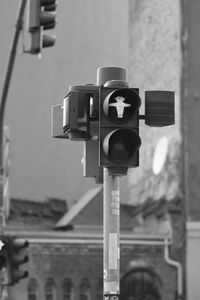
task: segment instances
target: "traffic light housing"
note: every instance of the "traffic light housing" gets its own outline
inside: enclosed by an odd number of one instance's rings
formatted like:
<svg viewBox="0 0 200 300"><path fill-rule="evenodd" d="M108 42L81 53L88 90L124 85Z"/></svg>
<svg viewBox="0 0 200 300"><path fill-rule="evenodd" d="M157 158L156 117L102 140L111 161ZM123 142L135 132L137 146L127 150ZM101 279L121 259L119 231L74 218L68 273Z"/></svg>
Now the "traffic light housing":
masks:
<svg viewBox="0 0 200 300"><path fill-rule="evenodd" d="M63 104L63 137L69 138L70 140L77 141L84 141L84 155L82 160L83 166L83 172L85 177L94 177L96 183L103 183L103 169L99 167L98 152L99 142L98 144L99 126L99 87L94 85L85 85L83 86L71 86L70 91L64 99ZM58 129L59 125L57 126L52 126L53 132L60 137L60 129ZM58 124L55 119L54 123Z"/></svg>
<svg viewBox="0 0 200 300"><path fill-rule="evenodd" d="M26 270L21 269L21 265L22 265L27 262L28 262L28 255L24 253L24 251L28 246L29 245L28 241L20 238L10 237L9 240L9 281L11 285L13 285L17 283L21 280L27 277L28 277L28 271Z"/></svg>
<svg viewBox="0 0 200 300"><path fill-rule="evenodd" d="M56 25L56 12L57 1L55 0L30 0L29 3L29 30L31 37L31 44L29 53L36 54L41 53L43 47L50 47L54 45L56 40L55 36L47 35L44 34L44 30L46 30L53 29Z"/></svg>
<svg viewBox="0 0 200 300"><path fill-rule="evenodd" d="M78 141L86 141L92 139L96 135L98 138L98 124L99 114L98 116L99 104L98 93L99 91L97 86L91 85L86 85L82 86L71 86L70 91L64 99L63 104L63 135L71 140Z"/></svg>
<svg viewBox="0 0 200 300"><path fill-rule="evenodd" d="M85 93L71 92L64 98L63 103L63 133L71 140L86 140L90 138L89 117L89 99Z"/></svg>
<svg viewBox="0 0 200 300"><path fill-rule="evenodd" d="M128 168L133 167L137 167L139 164L139 148L141 144L141 140L139 136L139 108L141 104L141 100L139 96L139 91L140 90L126 87L115 88L117 87L104 87L100 87L100 104L99 111L100 115L99 138L99 163L101 167L106 167L112 170L116 173L122 174L126 173Z"/></svg>
<svg viewBox="0 0 200 300"><path fill-rule="evenodd" d="M174 92L170 91L146 91L145 94L145 121L146 125L150 126L159 127L174 125L175 123L175 102L174 100L175 96Z"/></svg>

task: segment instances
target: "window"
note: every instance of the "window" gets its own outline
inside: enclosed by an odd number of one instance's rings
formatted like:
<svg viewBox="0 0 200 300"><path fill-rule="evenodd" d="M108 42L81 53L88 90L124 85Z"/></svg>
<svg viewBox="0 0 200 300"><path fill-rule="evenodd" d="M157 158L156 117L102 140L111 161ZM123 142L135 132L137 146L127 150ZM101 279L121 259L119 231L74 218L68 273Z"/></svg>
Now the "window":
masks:
<svg viewBox="0 0 200 300"><path fill-rule="evenodd" d="M88 279L83 279L80 286L80 300L89 300L91 299L90 294L90 284Z"/></svg>
<svg viewBox="0 0 200 300"><path fill-rule="evenodd" d="M162 280L160 276L154 269L154 268L143 261L136 261L132 266L132 268L123 275L120 281L120 299L133 299L156 300L162 300L162 291L163 285Z"/></svg>
<svg viewBox="0 0 200 300"><path fill-rule="evenodd" d="M53 278L49 278L46 280L45 289L45 300L56 300L56 289L55 282Z"/></svg>
<svg viewBox="0 0 200 300"><path fill-rule="evenodd" d="M38 298L38 284L36 279L35 278L31 278L29 279L28 288L28 300L37 300Z"/></svg>
<svg viewBox="0 0 200 300"><path fill-rule="evenodd" d="M63 300L71 300L73 299L72 288L73 290L73 285L71 279L67 278L65 278L63 284Z"/></svg>

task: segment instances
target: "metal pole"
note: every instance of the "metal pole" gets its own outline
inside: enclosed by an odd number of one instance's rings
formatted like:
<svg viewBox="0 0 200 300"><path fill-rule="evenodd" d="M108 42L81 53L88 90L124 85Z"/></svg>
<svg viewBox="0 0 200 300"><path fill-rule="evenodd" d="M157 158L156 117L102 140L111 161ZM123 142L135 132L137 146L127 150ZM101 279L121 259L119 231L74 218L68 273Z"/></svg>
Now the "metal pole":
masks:
<svg viewBox="0 0 200 300"><path fill-rule="evenodd" d="M104 180L103 182L104 186L103 199L104 223L104 239L103 254L104 280L103 289L104 296L104 300L119 300L120 276L120 176L111 174L108 168L104 168ZM122 68L112 67L103 67L97 69L97 85L100 86L104 85L107 81L114 80L119 80L126 81L126 70Z"/></svg>
<svg viewBox="0 0 200 300"><path fill-rule="evenodd" d="M104 167L104 191L103 195L104 217L104 299L119 299L120 267L120 212L120 176L114 175L110 175L108 169Z"/></svg>
<svg viewBox="0 0 200 300"><path fill-rule="evenodd" d="M20 30L22 29L22 24L24 12L26 4L26 0L21 0L21 2L18 16L16 26L16 28L10 53L7 69L6 75L5 79L1 98L0 109L0 212L1 216L0 225L0 230L2 230L2 225L4 222L4 218L3 197L4 175L3 158L4 152L3 148L4 130L4 117L6 101L10 83L11 78L15 59L17 46L19 37Z"/></svg>

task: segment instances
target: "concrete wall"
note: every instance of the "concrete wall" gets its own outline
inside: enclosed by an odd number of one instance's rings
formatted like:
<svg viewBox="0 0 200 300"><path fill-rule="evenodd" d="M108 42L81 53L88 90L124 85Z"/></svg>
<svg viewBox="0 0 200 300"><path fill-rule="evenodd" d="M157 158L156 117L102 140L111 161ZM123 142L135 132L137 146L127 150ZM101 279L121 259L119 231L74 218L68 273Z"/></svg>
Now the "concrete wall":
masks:
<svg viewBox="0 0 200 300"><path fill-rule="evenodd" d="M146 0L142 1L137 0L133 1L129 1L129 27L130 31L129 52L129 82L131 86L139 88L142 101L142 105L140 110L141 114L144 113L144 92L150 90L170 90L175 92L175 125L161 128L155 128L144 125L144 121L140 121L140 133L142 140L142 145L140 149L140 168L130 170L128 186L130 189L130 194L129 199L130 203L142 202L151 196L154 200L163 197L171 199L180 193L179 174L180 164L179 160L180 128L180 116L179 112L180 102L180 77L181 65L180 32L181 14L179 1L170 0L164 1L155 0L151 1ZM152 169L152 163L154 151L159 139L164 136L168 137L169 143L169 148L167 160L162 171L158 175L154 175Z"/></svg>
<svg viewBox="0 0 200 300"><path fill-rule="evenodd" d="M45 49L42 56L42 60L38 60L37 56L27 55L21 55L22 46L20 40L6 110L6 124L10 126L11 144L11 197L37 199L42 200L47 196L53 196L71 201L80 197L95 184L93 179L84 179L81 162L84 145L80 142L63 142L65 141L50 138L51 116L51 106L61 103L70 85L77 84L96 83L96 69L100 66L121 66L127 68L128 64L128 2L117 0L106 1L78 0L72 1L59 0L57 11L57 25L52 34L56 34L57 38L56 45L52 48ZM18 7L20 1L2 0L0 4L0 34L1 42L0 65L0 91L2 88L13 35Z"/></svg>
<svg viewBox="0 0 200 300"><path fill-rule="evenodd" d="M183 260L184 280L184 287L186 286L186 299L190 300L198 298L200 294L198 278L199 274L199 236L200 202L199 188L200 184L200 150L199 127L200 104L199 100L200 90L200 65L199 61L200 45L199 33L200 23L200 4L198 0L190 1L176 1L172 0L162 1L157 0L149 1L137 1L130 1L130 69L129 77L132 84L140 88L142 97L145 90L159 89L174 90L176 94L176 125L170 128L157 129L141 126L141 133L143 144L140 151L141 163L139 168L130 172L129 180L130 192L130 202L135 203L144 201L149 197L157 198L164 197L170 200L178 196L182 199L182 229L180 233L182 235L179 246L182 254L187 258ZM162 171L156 177L152 171L152 157L157 142L162 135L169 137L170 145L167 159ZM184 227L186 223L186 218L188 231L184 233Z"/></svg>
<svg viewBox="0 0 200 300"><path fill-rule="evenodd" d="M200 43L199 34L200 22L199 18L200 10L200 2L195 0L196 1L185 1L183 4L183 41L182 46L184 59L183 64L182 89L182 105L181 109L182 129L184 139L183 150L184 172L184 192L188 221L200 221L200 195L199 191L200 181L200 150L199 127L200 103L200 65L199 61Z"/></svg>
<svg viewBox="0 0 200 300"><path fill-rule="evenodd" d="M142 101L140 113L144 115L145 91L152 90L170 90L175 92L175 125L167 127L159 128L149 127L145 125L143 120L140 121L140 134L142 141L142 145L140 149L140 168L130 170L128 178L129 198L129 202L135 204L144 202L149 198L156 200L164 198L170 201L180 198L182 208L184 207L182 186L183 188L182 176L183 164L181 151L182 139L180 111L182 98L181 100L182 61L183 57L181 45L182 43L182 10L181 1L177 0L168 0L164 1L156 0L150 1L146 0L142 1L137 0L133 1L129 0L129 27L130 31L129 50L129 85L139 88ZM168 138L168 150L165 162L161 170L158 174L154 174L152 166L155 153L158 143L162 137ZM174 246L181 256L180 261L183 267L183 278L186 274L184 257L185 253L184 243L185 239L184 230L184 210L182 210L179 222L180 226L178 230L179 241L174 241ZM173 226L173 233L177 230ZM172 295L170 299L174 299Z"/></svg>
<svg viewBox="0 0 200 300"><path fill-rule="evenodd" d="M200 225L200 196L199 192L200 180L200 155L199 124L200 104L199 100L200 90L200 66L199 59L200 43L199 34L200 22L199 18L200 10L200 4L198 0L190 1L183 1L182 7L183 17L183 26L182 30L183 34L182 44L183 56L182 92L182 100L181 113L183 140L183 174L183 187L186 217L187 217L187 250L186 263L187 285L187 299L192 300L198 298L200 294L199 281L199 259L200 237L199 233Z"/></svg>

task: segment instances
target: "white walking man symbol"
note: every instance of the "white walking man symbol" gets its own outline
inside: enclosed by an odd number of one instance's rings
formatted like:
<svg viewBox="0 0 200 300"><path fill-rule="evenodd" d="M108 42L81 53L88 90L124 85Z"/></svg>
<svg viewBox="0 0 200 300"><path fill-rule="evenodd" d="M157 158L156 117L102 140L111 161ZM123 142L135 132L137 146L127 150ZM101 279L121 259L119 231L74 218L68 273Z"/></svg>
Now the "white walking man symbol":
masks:
<svg viewBox="0 0 200 300"><path fill-rule="evenodd" d="M131 105L132 104L124 103L125 100L126 99L121 96L119 96L115 98L116 102L114 103L110 103L109 106L116 107L117 113L117 117L119 118L123 118L124 110L125 107L130 107Z"/></svg>

